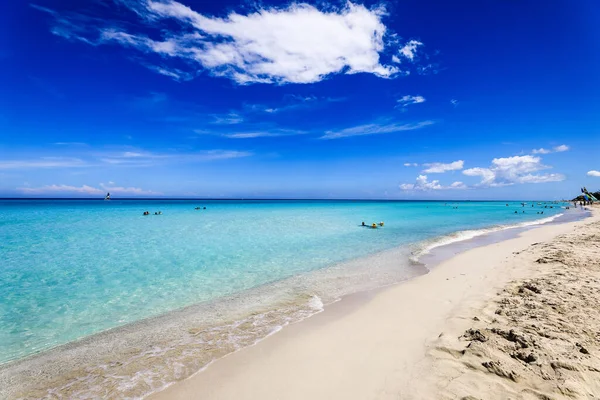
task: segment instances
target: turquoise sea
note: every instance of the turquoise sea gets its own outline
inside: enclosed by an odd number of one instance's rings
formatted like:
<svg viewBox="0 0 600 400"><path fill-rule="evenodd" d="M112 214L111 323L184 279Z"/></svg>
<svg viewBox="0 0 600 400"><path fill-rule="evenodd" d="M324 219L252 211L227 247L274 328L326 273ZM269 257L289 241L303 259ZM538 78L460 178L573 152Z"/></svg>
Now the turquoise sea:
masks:
<svg viewBox="0 0 600 400"><path fill-rule="evenodd" d="M318 311L324 302L330 302L347 293L393 283L423 273L423 267L415 263L417 256L436 246L512 226L523 226L550 220L554 216L565 212L563 205L548 203L490 202L341 201L150 200L0 200L0 359L0 365L107 330L195 305L210 304L208 308L199 308L204 326L209 326L212 312L224 321L228 309L239 320L245 312L256 316L252 298L259 299L261 311L269 310L269 300L280 307L283 296L289 309L285 316L268 319L269 330L259 330L257 335L269 333L279 326ZM218 308L219 300L233 298L244 302L224 308ZM304 300L303 313L294 314L294 295ZM384 221L384 226L373 229L361 226L363 220L367 225ZM234 349L255 339L246 338L233 345Z"/></svg>

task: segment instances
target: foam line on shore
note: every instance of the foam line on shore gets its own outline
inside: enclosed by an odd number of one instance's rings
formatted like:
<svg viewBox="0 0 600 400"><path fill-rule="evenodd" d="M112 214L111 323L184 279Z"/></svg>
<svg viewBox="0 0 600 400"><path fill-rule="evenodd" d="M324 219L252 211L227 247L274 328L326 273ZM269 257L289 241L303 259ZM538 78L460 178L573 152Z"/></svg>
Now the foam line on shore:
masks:
<svg viewBox="0 0 600 400"><path fill-rule="evenodd" d="M547 217L532 221L528 221L516 224L500 225L479 229L464 230L455 232L432 239L421 242L417 247L410 258L412 262L419 263L422 257L429 254L436 248L449 245L460 242L473 239L480 236L511 229L525 228L533 226L546 224L552 222L565 214L561 213L550 217Z"/></svg>

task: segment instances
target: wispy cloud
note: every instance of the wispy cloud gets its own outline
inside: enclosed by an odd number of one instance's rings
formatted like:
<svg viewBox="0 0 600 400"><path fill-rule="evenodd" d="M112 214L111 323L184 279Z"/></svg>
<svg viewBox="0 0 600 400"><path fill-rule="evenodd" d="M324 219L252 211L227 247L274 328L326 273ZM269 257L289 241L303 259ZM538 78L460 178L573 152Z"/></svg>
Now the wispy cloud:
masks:
<svg viewBox="0 0 600 400"><path fill-rule="evenodd" d="M387 35L393 36L382 20L386 14L383 7L370 8L349 2L344 7L320 9L312 5L295 3L279 8L259 8L256 12L245 15L232 12L225 18L203 15L174 0L160 1L156 0L117 2L131 10L146 29L131 33L116 21L106 21L90 16L75 14L60 14L44 7L34 6L54 17L51 33L69 40L78 40L94 46L113 44L137 50L142 56L159 55L163 60L174 59L181 60L190 72L144 61L145 66L161 74L180 81L188 79L196 74L198 69L208 71L211 75L228 78L240 84L261 83L311 83L320 81L333 74L367 73L386 78L404 75L407 67L382 63L380 57L393 53L396 64L402 59L410 63L414 61L421 42L414 40L401 44L394 40L386 40ZM153 39L147 34L152 29L152 36L161 39Z"/></svg>
<svg viewBox="0 0 600 400"><path fill-rule="evenodd" d="M535 149L532 150L532 154L547 154L567 151L570 149L568 145L562 144L563 145L556 146L550 149L543 148Z"/></svg>
<svg viewBox="0 0 600 400"><path fill-rule="evenodd" d="M59 168L76 168L87 167L90 165L83 160L78 158L52 157L42 157L38 159L12 160L0 161L0 170L19 169L36 169Z"/></svg>
<svg viewBox="0 0 600 400"><path fill-rule="evenodd" d="M59 185L53 184L34 188L32 187L21 187L16 190L26 194L38 194L61 193L74 193L81 194L100 195L106 192L103 190L93 187L87 185L83 185L79 187L67 185Z"/></svg>
<svg viewBox="0 0 600 400"><path fill-rule="evenodd" d="M552 168L543 164L540 157L529 155L493 159L490 167L484 168L480 167L465 169L462 174L469 176L478 176L481 180L478 186L483 187L496 187L516 184L553 182L565 180L565 176L561 174L533 174L536 172Z"/></svg>
<svg viewBox="0 0 600 400"><path fill-rule="evenodd" d="M439 180L429 181L427 175L419 175L416 179L415 183L404 183L399 186L401 190L408 191L418 191L441 190L448 190L452 189L456 190L461 189L467 189L467 186L463 182L457 181L449 185L445 186L441 184Z"/></svg>
<svg viewBox="0 0 600 400"><path fill-rule="evenodd" d="M195 133L199 135L210 135L219 136L232 139L247 139L267 137L275 137L301 135L308 134L308 131L267 127L265 128L258 128L250 130L231 130L224 131L201 129L194 130Z"/></svg>
<svg viewBox="0 0 600 400"><path fill-rule="evenodd" d="M212 121L213 124L222 125L232 125L239 124L243 122L244 122L244 118L238 114L234 112L230 112L230 113L223 115L213 114L214 121Z"/></svg>
<svg viewBox="0 0 600 400"><path fill-rule="evenodd" d="M244 107L244 111L251 113L259 113L276 114L288 111L304 109L311 109L324 106L330 103L340 102L346 100L345 98L323 97L319 97L312 95L308 96L286 95L281 103L277 105L247 104Z"/></svg>
<svg viewBox="0 0 600 400"><path fill-rule="evenodd" d="M404 109L408 106L414 104L418 104L423 103L427 100L422 96L418 95L416 96L406 95L401 98L397 100L397 105L396 107Z"/></svg>
<svg viewBox="0 0 600 400"><path fill-rule="evenodd" d="M160 195L161 193L134 187L128 187L114 186L113 181L108 184L99 183L100 188L87 185L75 186L60 184L59 185L55 184L38 187L23 187L17 188L18 191L25 194L35 195L48 194L80 194L99 196L108 192L119 195Z"/></svg>
<svg viewBox="0 0 600 400"><path fill-rule="evenodd" d="M61 146L88 146L88 144L83 142L55 142L54 145Z"/></svg>
<svg viewBox="0 0 600 400"><path fill-rule="evenodd" d="M420 164L414 163L404 163L403 165L406 167L416 167Z"/></svg>
<svg viewBox="0 0 600 400"><path fill-rule="evenodd" d="M420 129L435 123L432 121L424 121L416 123L408 123L404 124L396 123L376 124L376 123L357 126L335 131L328 131L319 139L336 139L357 136L392 133Z"/></svg>
<svg viewBox="0 0 600 400"><path fill-rule="evenodd" d="M600 177L600 171L595 170L591 170L587 172L588 177L589 176L596 177Z"/></svg>
<svg viewBox="0 0 600 400"><path fill-rule="evenodd" d="M289 136L305 134L307 133L306 131L296 130L268 130L264 131L245 132L227 133L221 135L221 136L234 139L243 139L265 137L272 137Z"/></svg>
<svg viewBox="0 0 600 400"><path fill-rule="evenodd" d="M456 99L451 99L450 102L454 107L457 107L459 105L459 101Z"/></svg>
<svg viewBox="0 0 600 400"><path fill-rule="evenodd" d="M423 45L423 43L419 41L415 40L410 40L410 41L406 43L403 47L400 48L398 52L400 56L409 60L412 61L414 60L418 48Z"/></svg>
<svg viewBox="0 0 600 400"><path fill-rule="evenodd" d="M245 151L220 150L219 150L213 150L207 151L202 153L195 156L194 159L198 161L207 161L222 160L249 157L253 155L253 153Z"/></svg>
<svg viewBox="0 0 600 400"><path fill-rule="evenodd" d="M149 151L130 148L122 151L101 151L91 150L81 153L81 157L77 158L59 157L48 156L35 159L21 159L0 161L0 170L52 169L65 169L99 167L148 167L165 164L182 164L248 157L253 156L252 152L236 150L213 149L209 150L201 150L190 152L177 151L161 153L149 152Z"/></svg>
<svg viewBox="0 0 600 400"><path fill-rule="evenodd" d="M131 151L108 153L102 154L101 161L107 164L136 167L142 167L153 166L161 164L186 164L198 162L204 162L237 158L250 157L253 153L246 151L230 150L214 149L212 150L205 150L193 152L184 152L156 153L144 151Z"/></svg>
<svg viewBox="0 0 600 400"><path fill-rule="evenodd" d="M160 66L149 64L145 62L140 63L147 68L157 73L168 77L174 80L179 82L188 81L194 79L195 74L181 70L181 69L164 66Z"/></svg>
<svg viewBox="0 0 600 400"><path fill-rule="evenodd" d="M432 163L427 163L422 165L429 167L422 171L424 174L430 173L442 173L450 171L461 170L464 166L464 160L460 160L449 163L438 163L440 162Z"/></svg>
<svg viewBox="0 0 600 400"><path fill-rule="evenodd" d="M543 148L538 148L540 149L534 149L532 150L532 154L547 154L552 153L552 150Z"/></svg>

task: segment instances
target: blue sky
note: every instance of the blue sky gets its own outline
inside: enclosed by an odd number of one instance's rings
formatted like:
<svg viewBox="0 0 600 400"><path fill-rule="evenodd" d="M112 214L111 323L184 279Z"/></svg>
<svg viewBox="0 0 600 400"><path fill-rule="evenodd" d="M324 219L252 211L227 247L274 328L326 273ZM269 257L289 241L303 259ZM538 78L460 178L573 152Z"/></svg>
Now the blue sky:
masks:
<svg viewBox="0 0 600 400"><path fill-rule="evenodd" d="M118 196L435 199L551 199L575 196L581 186L600 189L600 135L598 117L600 106L600 5L595 1L450 1L408 0L393 2L289 2L126 0L37 0L5 3L0 19L0 196L98 197L108 190Z"/></svg>

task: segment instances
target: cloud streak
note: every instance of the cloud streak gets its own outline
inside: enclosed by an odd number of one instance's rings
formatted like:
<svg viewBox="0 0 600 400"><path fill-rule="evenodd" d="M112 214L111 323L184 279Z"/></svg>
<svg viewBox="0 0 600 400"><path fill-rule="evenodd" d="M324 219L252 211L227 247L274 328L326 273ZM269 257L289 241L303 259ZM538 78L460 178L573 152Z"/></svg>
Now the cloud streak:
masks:
<svg viewBox="0 0 600 400"><path fill-rule="evenodd" d="M12 160L0 161L0 170L57 169L65 169L99 167L149 167L161 164L179 164L233 159L254 156L252 152L247 151L215 149L192 152L155 153L142 150L130 149L125 151L103 152L86 152L84 157L77 158L59 157L41 157L37 159Z"/></svg>
<svg viewBox="0 0 600 400"><path fill-rule="evenodd" d="M367 124L343 129L335 131L328 131L319 138L328 140L358 136L371 135L409 131L424 128L435 123L432 121L423 121L416 123L410 123L402 124L398 123L376 124Z"/></svg>
<svg viewBox="0 0 600 400"><path fill-rule="evenodd" d="M0 170L25 169L36 169L59 168L78 168L87 167L90 165L83 160L78 158L52 157L43 157L38 159L16 160L12 160L0 161Z"/></svg>
<svg viewBox="0 0 600 400"><path fill-rule="evenodd" d="M23 187L16 189L21 193L33 195L52 194L81 194L98 196L103 195L107 192L111 192L111 194L140 195L160 195L161 193L134 187L123 187L115 186L112 182L107 185L100 183L100 188L87 185L78 186L73 186L61 184L60 185L54 184L34 188L30 187Z"/></svg>

